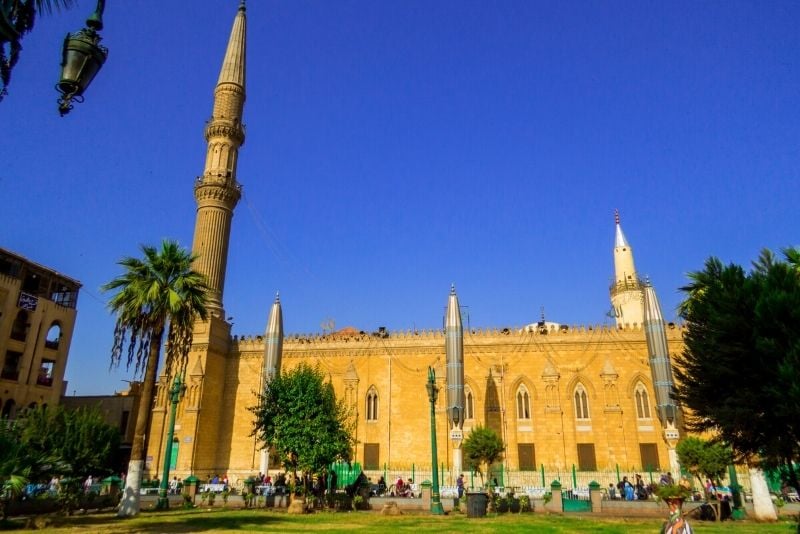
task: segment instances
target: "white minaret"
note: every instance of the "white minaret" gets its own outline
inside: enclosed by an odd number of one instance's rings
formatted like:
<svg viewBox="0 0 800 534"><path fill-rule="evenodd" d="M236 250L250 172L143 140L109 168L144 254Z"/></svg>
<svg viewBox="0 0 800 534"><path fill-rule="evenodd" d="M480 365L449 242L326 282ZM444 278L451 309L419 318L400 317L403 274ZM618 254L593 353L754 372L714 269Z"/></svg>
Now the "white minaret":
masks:
<svg viewBox="0 0 800 534"><path fill-rule="evenodd" d="M453 474L456 478L461 472L463 461L461 445L463 438L463 425L465 417L464 407L465 403L464 394L464 362L463 339L463 328L459 303L454 286L451 286L445 317L446 385L447 383L446 411L453 450Z"/></svg>
<svg viewBox="0 0 800 534"><path fill-rule="evenodd" d="M610 288L611 303L615 314L617 327L621 328L627 325L642 325L643 319L643 300L642 285L639 279L635 268L632 250L621 228L619 212L615 209L615 223L616 227L614 253L615 279Z"/></svg>
<svg viewBox="0 0 800 534"><path fill-rule="evenodd" d="M282 354L282 349L284 334L283 327L282 310L279 295L276 295L269 314L265 335L264 365L263 370L263 387L280 373ZM260 456L260 473L266 473L268 468L268 449L262 449Z"/></svg>
<svg viewBox="0 0 800 534"><path fill-rule="evenodd" d="M644 298L644 326L651 372L656 400L658 418L662 425L663 434L668 450L671 473L680 473L676 450L680 435L677 425L679 410L673 396L674 383L673 379L664 319L658 298L652 285L649 281L645 281L643 294Z"/></svg>

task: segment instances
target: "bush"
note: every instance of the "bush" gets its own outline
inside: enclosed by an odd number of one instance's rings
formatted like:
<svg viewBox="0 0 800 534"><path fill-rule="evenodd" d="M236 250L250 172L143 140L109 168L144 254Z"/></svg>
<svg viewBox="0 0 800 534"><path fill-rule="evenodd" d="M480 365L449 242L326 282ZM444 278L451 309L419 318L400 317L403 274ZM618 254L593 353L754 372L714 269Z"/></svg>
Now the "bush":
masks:
<svg viewBox="0 0 800 534"><path fill-rule="evenodd" d="M524 494L519 497L520 513L527 512L531 511L531 502L529 496Z"/></svg>

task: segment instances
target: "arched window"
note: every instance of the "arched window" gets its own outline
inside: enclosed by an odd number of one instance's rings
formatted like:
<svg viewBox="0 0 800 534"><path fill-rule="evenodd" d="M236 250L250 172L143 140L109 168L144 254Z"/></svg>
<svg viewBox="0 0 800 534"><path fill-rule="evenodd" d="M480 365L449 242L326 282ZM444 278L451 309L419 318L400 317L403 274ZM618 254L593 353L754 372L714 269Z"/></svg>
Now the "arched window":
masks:
<svg viewBox="0 0 800 534"><path fill-rule="evenodd" d="M635 388L635 399L637 415L638 419L650 419L651 417L649 398L646 388L640 381Z"/></svg>
<svg viewBox="0 0 800 534"><path fill-rule="evenodd" d="M378 418L378 395L376 390L373 385L369 390L366 397L366 421L376 421Z"/></svg>
<svg viewBox="0 0 800 534"><path fill-rule="evenodd" d="M575 389L574 393L575 415L577 420L585 420L590 418L590 415L588 405L588 396L583 384L578 384Z"/></svg>
<svg viewBox="0 0 800 534"><path fill-rule="evenodd" d="M474 419L474 398L472 392L467 388L465 388L465 420L470 420Z"/></svg>
<svg viewBox="0 0 800 534"><path fill-rule="evenodd" d="M517 391L517 419L522 420L528 420L531 418L530 403L530 397L526 387L521 384Z"/></svg>
<svg viewBox="0 0 800 534"><path fill-rule="evenodd" d="M45 345L47 348L56 349L58 348L61 336L61 329L60 325L55 321L51 326L47 333L45 341Z"/></svg>

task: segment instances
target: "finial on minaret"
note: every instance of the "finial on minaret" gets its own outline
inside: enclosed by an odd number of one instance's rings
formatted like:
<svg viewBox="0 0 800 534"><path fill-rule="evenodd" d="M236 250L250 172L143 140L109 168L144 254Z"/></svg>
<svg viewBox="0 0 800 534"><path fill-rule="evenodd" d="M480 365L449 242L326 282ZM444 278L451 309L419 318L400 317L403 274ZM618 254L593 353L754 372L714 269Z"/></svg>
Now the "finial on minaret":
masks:
<svg viewBox="0 0 800 534"><path fill-rule="evenodd" d="M450 294L453 295L455 294L455 287L453 283L451 283Z"/></svg>
<svg viewBox="0 0 800 534"><path fill-rule="evenodd" d="M276 296L275 301L276 303L280 302L279 293L279 291L276 291Z"/></svg>
<svg viewBox="0 0 800 534"><path fill-rule="evenodd" d="M544 324L545 322L545 309L543 305L539 307L541 308L540 309L541 323Z"/></svg>
<svg viewBox="0 0 800 534"><path fill-rule="evenodd" d="M241 0L240 2L239 9L241 11L246 11L245 0Z"/></svg>
<svg viewBox="0 0 800 534"><path fill-rule="evenodd" d="M614 209L615 219L615 223L616 227L615 234L615 248L630 247L621 228L620 222L620 218L618 209Z"/></svg>

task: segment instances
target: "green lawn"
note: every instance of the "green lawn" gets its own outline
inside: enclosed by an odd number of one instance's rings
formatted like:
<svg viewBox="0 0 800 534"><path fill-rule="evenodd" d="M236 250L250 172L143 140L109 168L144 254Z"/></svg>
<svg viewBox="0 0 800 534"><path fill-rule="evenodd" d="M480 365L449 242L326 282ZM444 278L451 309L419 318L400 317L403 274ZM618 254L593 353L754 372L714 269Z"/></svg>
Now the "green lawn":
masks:
<svg viewBox="0 0 800 534"><path fill-rule="evenodd" d="M464 533L469 532L537 533L650 534L659 532L661 521L651 519L597 519L586 516L565 516L534 514L507 514L496 517L470 519L458 514L441 517L426 515L383 516L376 512L330 513L321 512L304 516L293 516L282 512L259 510L217 510L209 511L197 509L188 511L178 510L164 513L146 512L133 519L119 520L112 514L101 514L52 519L53 523L45 528L49 532L97 532L171 533L188 532L200 533L225 532L306 532L310 531L369 532L403 531L410 532ZM786 520L773 524L760 524L748 521L716 523L692 522L695 532L701 534L768 534L772 533L793 534L798 531L795 521Z"/></svg>

